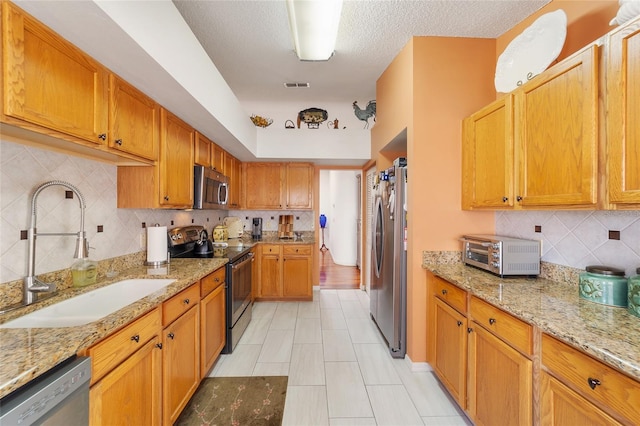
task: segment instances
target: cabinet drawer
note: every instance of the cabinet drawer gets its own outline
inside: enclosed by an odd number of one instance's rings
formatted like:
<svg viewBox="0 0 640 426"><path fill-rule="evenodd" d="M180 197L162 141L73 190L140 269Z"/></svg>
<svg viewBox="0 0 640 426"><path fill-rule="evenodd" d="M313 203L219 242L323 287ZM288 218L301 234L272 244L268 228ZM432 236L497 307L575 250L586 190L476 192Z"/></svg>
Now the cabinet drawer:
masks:
<svg viewBox="0 0 640 426"><path fill-rule="evenodd" d="M203 298L219 286L225 284L225 273L226 267L224 266L217 270L212 273L201 279L201 284L200 297Z"/></svg>
<svg viewBox="0 0 640 426"><path fill-rule="evenodd" d="M283 245L283 254L286 255L311 255L312 246L310 245Z"/></svg>
<svg viewBox="0 0 640 426"><path fill-rule="evenodd" d="M472 318L479 324L496 335L526 355L532 355L532 326L518 319L496 307L475 297L472 297L470 310Z"/></svg>
<svg viewBox="0 0 640 426"><path fill-rule="evenodd" d="M109 336L95 345L88 349L87 353L92 359L92 371L91 384L95 383L110 371L117 366L160 332L161 324L161 313L159 309L155 309L140 318L132 322L123 328Z"/></svg>
<svg viewBox="0 0 640 426"><path fill-rule="evenodd" d="M434 276L434 291L436 296L445 301L455 309L464 314L467 312L467 292L464 290L440 278Z"/></svg>
<svg viewBox="0 0 640 426"><path fill-rule="evenodd" d="M640 383L570 346L544 333L542 339L542 364L560 379L584 396L592 399L603 405L622 415L633 424L640 424L640 411L636 408L640 406Z"/></svg>
<svg viewBox="0 0 640 426"><path fill-rule="evenodd" d="M195 283L195 284L182 291L168 300L164 302L162 307L163 313L163 321L162 323L163 327L168 325L189 309L199 302L200 298L200 288L199 283Z"/></svg>
<svg viewBox="0 0 640 426"><path fill-rule="evenodd" d="M265 254L280 254L281 250L281 246L277 244L266 244L262 245L262 253Z"/></svg>

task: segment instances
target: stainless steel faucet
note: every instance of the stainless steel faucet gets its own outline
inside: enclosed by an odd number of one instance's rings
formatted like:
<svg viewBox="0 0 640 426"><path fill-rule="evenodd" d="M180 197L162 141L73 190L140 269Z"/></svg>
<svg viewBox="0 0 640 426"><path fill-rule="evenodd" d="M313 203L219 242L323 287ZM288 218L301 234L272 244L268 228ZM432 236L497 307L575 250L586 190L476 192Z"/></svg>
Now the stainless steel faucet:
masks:
<svg viewBox="0 0 640 426"><path fill-rule="evenodd" d="M85 202L84 198L80 191L74 186L64 181L55 180L44 183L37 187L32 196L31 203L31 214L30 225L28 231L28 252L27 275L23 280L23 305L28 305L38 301L38 295L42 293L50 293L56 291L56 285L53 283L45 283L35 277L35 268L36 236L60 236L77 235L76 248L74 258L84 258L88 257L88 244L85 233L84 226ZM37 199L40 193L49 186L64 186L75 193L78 198L81 211L81 216L80 231L77 233L37 233L36 229L37 215Z"/></svg>

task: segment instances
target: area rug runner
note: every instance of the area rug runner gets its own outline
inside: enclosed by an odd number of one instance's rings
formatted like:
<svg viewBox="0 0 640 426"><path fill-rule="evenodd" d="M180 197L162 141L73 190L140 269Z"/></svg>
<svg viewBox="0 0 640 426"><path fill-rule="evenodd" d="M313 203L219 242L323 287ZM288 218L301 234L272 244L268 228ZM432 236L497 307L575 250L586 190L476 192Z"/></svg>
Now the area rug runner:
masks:
<svg viewBox="0 0 640 426"><path fill-rule="evenodd" d="M284 409L288 377L284 376L259 376L257 377L217 377L204 379L189 403L185 408L175 424L180 426L213 425L223 426L230 425L236 426L249 425L272 426L281 425Z"/></svg>

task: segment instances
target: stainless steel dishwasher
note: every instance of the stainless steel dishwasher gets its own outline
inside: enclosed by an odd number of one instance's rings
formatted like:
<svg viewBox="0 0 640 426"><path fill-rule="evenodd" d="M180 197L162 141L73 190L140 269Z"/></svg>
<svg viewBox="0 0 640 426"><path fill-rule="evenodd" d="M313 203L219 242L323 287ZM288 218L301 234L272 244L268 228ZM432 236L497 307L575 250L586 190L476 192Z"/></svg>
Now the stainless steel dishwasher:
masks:
<svg viewBox="0 0 640 426"><path fill-rule="evenodd" d="M67 360L0 400L0 425L63 425L67 426L88 425L89 421L89 384L91 372L90 357L74 357Z"/></svg>

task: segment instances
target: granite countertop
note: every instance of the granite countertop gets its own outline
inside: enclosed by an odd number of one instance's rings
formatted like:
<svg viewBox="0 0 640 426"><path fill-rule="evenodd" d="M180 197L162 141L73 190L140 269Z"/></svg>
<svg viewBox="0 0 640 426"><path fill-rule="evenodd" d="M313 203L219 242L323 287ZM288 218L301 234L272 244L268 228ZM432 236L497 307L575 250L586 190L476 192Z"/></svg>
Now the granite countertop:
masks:
<svg viewBox="0 0 640 426"><path fill-rule="evenodd" d="M625 308L607 306L587 301L579 297L577 284L571 285L541 278L500 278L489 273L464 264L423 264L424 268L432 271L436 275L468 291L472 294L539 328L544 332L583 350L587 353L640 381L640 319L628 313Z"/></svg>
<svg viewBox="0 0 640 426"><path fill-rule="evenodd" d="M140 278L170 278L177 279L174 283L97 321L83 326L59 328L42 328L0 329L0 399L80 351L90 346L119 328L159 305L163 302L200 279L227 263L227 259L214 258L212 259L173 259L167 268L151 268L144 266L135 267L121 271L116 277L100 280L94 285L79 289L71 289L60 291L58 295L37 304L9 313L0 315L0 324L32 311L88 291L122 280Z"/></svg>

